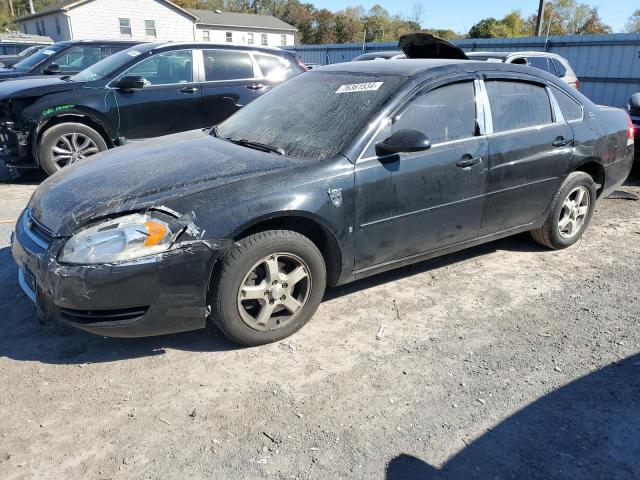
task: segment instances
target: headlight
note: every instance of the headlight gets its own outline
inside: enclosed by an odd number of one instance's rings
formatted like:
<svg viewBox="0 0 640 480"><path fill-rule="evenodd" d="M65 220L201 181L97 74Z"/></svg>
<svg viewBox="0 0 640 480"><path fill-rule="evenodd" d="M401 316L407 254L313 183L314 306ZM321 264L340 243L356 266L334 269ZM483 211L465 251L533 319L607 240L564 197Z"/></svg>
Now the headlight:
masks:
<svg viewBox="0 0 640 480"><path fill-rule="evenodd" d="M96 264L125 261L168 250L172 243L173 233L168 224L144 214L132 214L108 221L81 231L68 240L60 253L59 261L63 263L78 264Z"/></svg>

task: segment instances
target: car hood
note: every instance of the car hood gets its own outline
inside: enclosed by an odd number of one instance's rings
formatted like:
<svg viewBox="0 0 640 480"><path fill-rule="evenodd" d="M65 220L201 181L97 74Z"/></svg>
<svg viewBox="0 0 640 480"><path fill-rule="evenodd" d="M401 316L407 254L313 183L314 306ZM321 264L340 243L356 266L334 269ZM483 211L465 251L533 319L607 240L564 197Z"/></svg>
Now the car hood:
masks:
<svg viewBox="0 0 640 480"><path fill-rule="evenodd" d="M0 99L9 99L24 98L65 91L72 90L79 87L81 83L62 80L60 77L43 76L41 77L33 77L16 79L15 81L10 80L0 83Z"/></svg>
<svg viewBox="0 0 640 480"><path fill-rule="evenodd" d="M25 73L11 68L0 68L0 80L15 78L21 77L25 75Z"/></svg>
<svg viewBox="0 0 640 480"><path fill-rule="evenodd" d="M224 185L296 167L309 162L245 148L214 137L201 130L167 136L117 148L97 155L62 170L44 181L33 194L28 207L34 218L53 232L55 237L70 236L91 220L115 214L165 206L168 201Z"/></svg>
<svg viewBox="0 0 640 480"><path fill-rule="evenodd" d="M402 49L408 59L413 59L419 58L422 59L448 59L467 60L469 59L462 49L442 39L426 33L413 33L411 34L406 34L400 37L398 46Z"/></svg>

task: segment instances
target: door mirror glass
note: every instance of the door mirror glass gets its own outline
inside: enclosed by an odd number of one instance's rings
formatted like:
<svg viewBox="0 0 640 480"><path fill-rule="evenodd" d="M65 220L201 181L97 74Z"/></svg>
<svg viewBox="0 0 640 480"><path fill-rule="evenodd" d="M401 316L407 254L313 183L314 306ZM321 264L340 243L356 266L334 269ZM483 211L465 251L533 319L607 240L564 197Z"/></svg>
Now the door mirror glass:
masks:
<svg viewBox="0 0 640 480"><path fill-rule="evenodd" d="M376 144L376 153L378 156L382 156L404 152L416 152L428 150L431 146L431 142L423 133L416 130L408 129L404 129L395 132L389 137L383 141Z"/></svg>
<svg viewBox="0 0 640 480"><path fill-rule="evenodd" d="M145 86L145 82L143 77L139 75L126 75L119 80L114 86L119 89L124 90L129 90L140 89Z"/></svg>
<svg viewBox="0 0 640 480"><path fill-rule="evenodd" d="M43 74L48 75L56 75L61 74L61 69L60 65L56 63L52 63L47 67L43 70Z"/></svg>

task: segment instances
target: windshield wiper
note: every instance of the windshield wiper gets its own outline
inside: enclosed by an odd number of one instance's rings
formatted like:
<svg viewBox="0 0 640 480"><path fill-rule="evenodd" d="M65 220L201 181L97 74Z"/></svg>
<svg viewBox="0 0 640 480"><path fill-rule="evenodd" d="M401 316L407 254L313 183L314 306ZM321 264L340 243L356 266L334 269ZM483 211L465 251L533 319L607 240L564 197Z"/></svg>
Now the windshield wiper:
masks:
<svg viewBox="0 0 640 480"><path fill-rule="evenodd" d="M257 142L253 142L245 139L235 140L230 137L225 137L226 140L238 145L253 149L270 153L276 153L283 156L286 154L283 149L275 147L265 144Z"/></svg>

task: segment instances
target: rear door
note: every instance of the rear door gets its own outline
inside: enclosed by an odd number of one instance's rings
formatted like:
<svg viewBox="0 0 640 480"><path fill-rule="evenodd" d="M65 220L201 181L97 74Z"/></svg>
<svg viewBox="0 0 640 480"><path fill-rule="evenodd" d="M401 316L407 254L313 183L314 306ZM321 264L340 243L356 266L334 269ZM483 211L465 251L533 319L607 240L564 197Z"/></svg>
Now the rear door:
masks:
<svg viewBox="0 0 640 480"><path fill-rule="evenodd" d="M193 52L190 48L158 53L141 61L120 76L131 75L141 75L146 83L143 88L130 91L114 90L119 110L119 134L130 139L138 139L154 137L203 127L200 85L194 81Z"/></svg>
<svg viewBox="0 0 640 480"><path fill-rule="evenodd" d="M488 152L487 138L482 134L476 104L474 76L467 75L444 81L439 85L428 87L418 93L389 120L390 124L381 129L356 165L356 270L384 263L390 263L471 239L477 236L480 228L486 187L486 163ZM430 150L377 157L374 144L403 129L415 129L425 134L432 143Z"/></svg>
<svg viewBox="0 0 640 480"><path fill-rule="evenodd" d="M568 169L573 152L574 137L571 128L554 110L546 85L534 77L505 76L499 74L486 76L485 84L491 110L492 126L493 133L489 137L488 188L482 227L482 235L505 231L527 225L539 219L544 214L560 184L562 178Z"/></svg>
<svg viewBox="0 0 640 480"><path fill-rule="evenodd" d="M202 114L204 126L211 126L216 125L269 89L269 85L259 79L259 71L248 51L225 49L202 49L202 68L200 85L202 90Z"/></svg>

